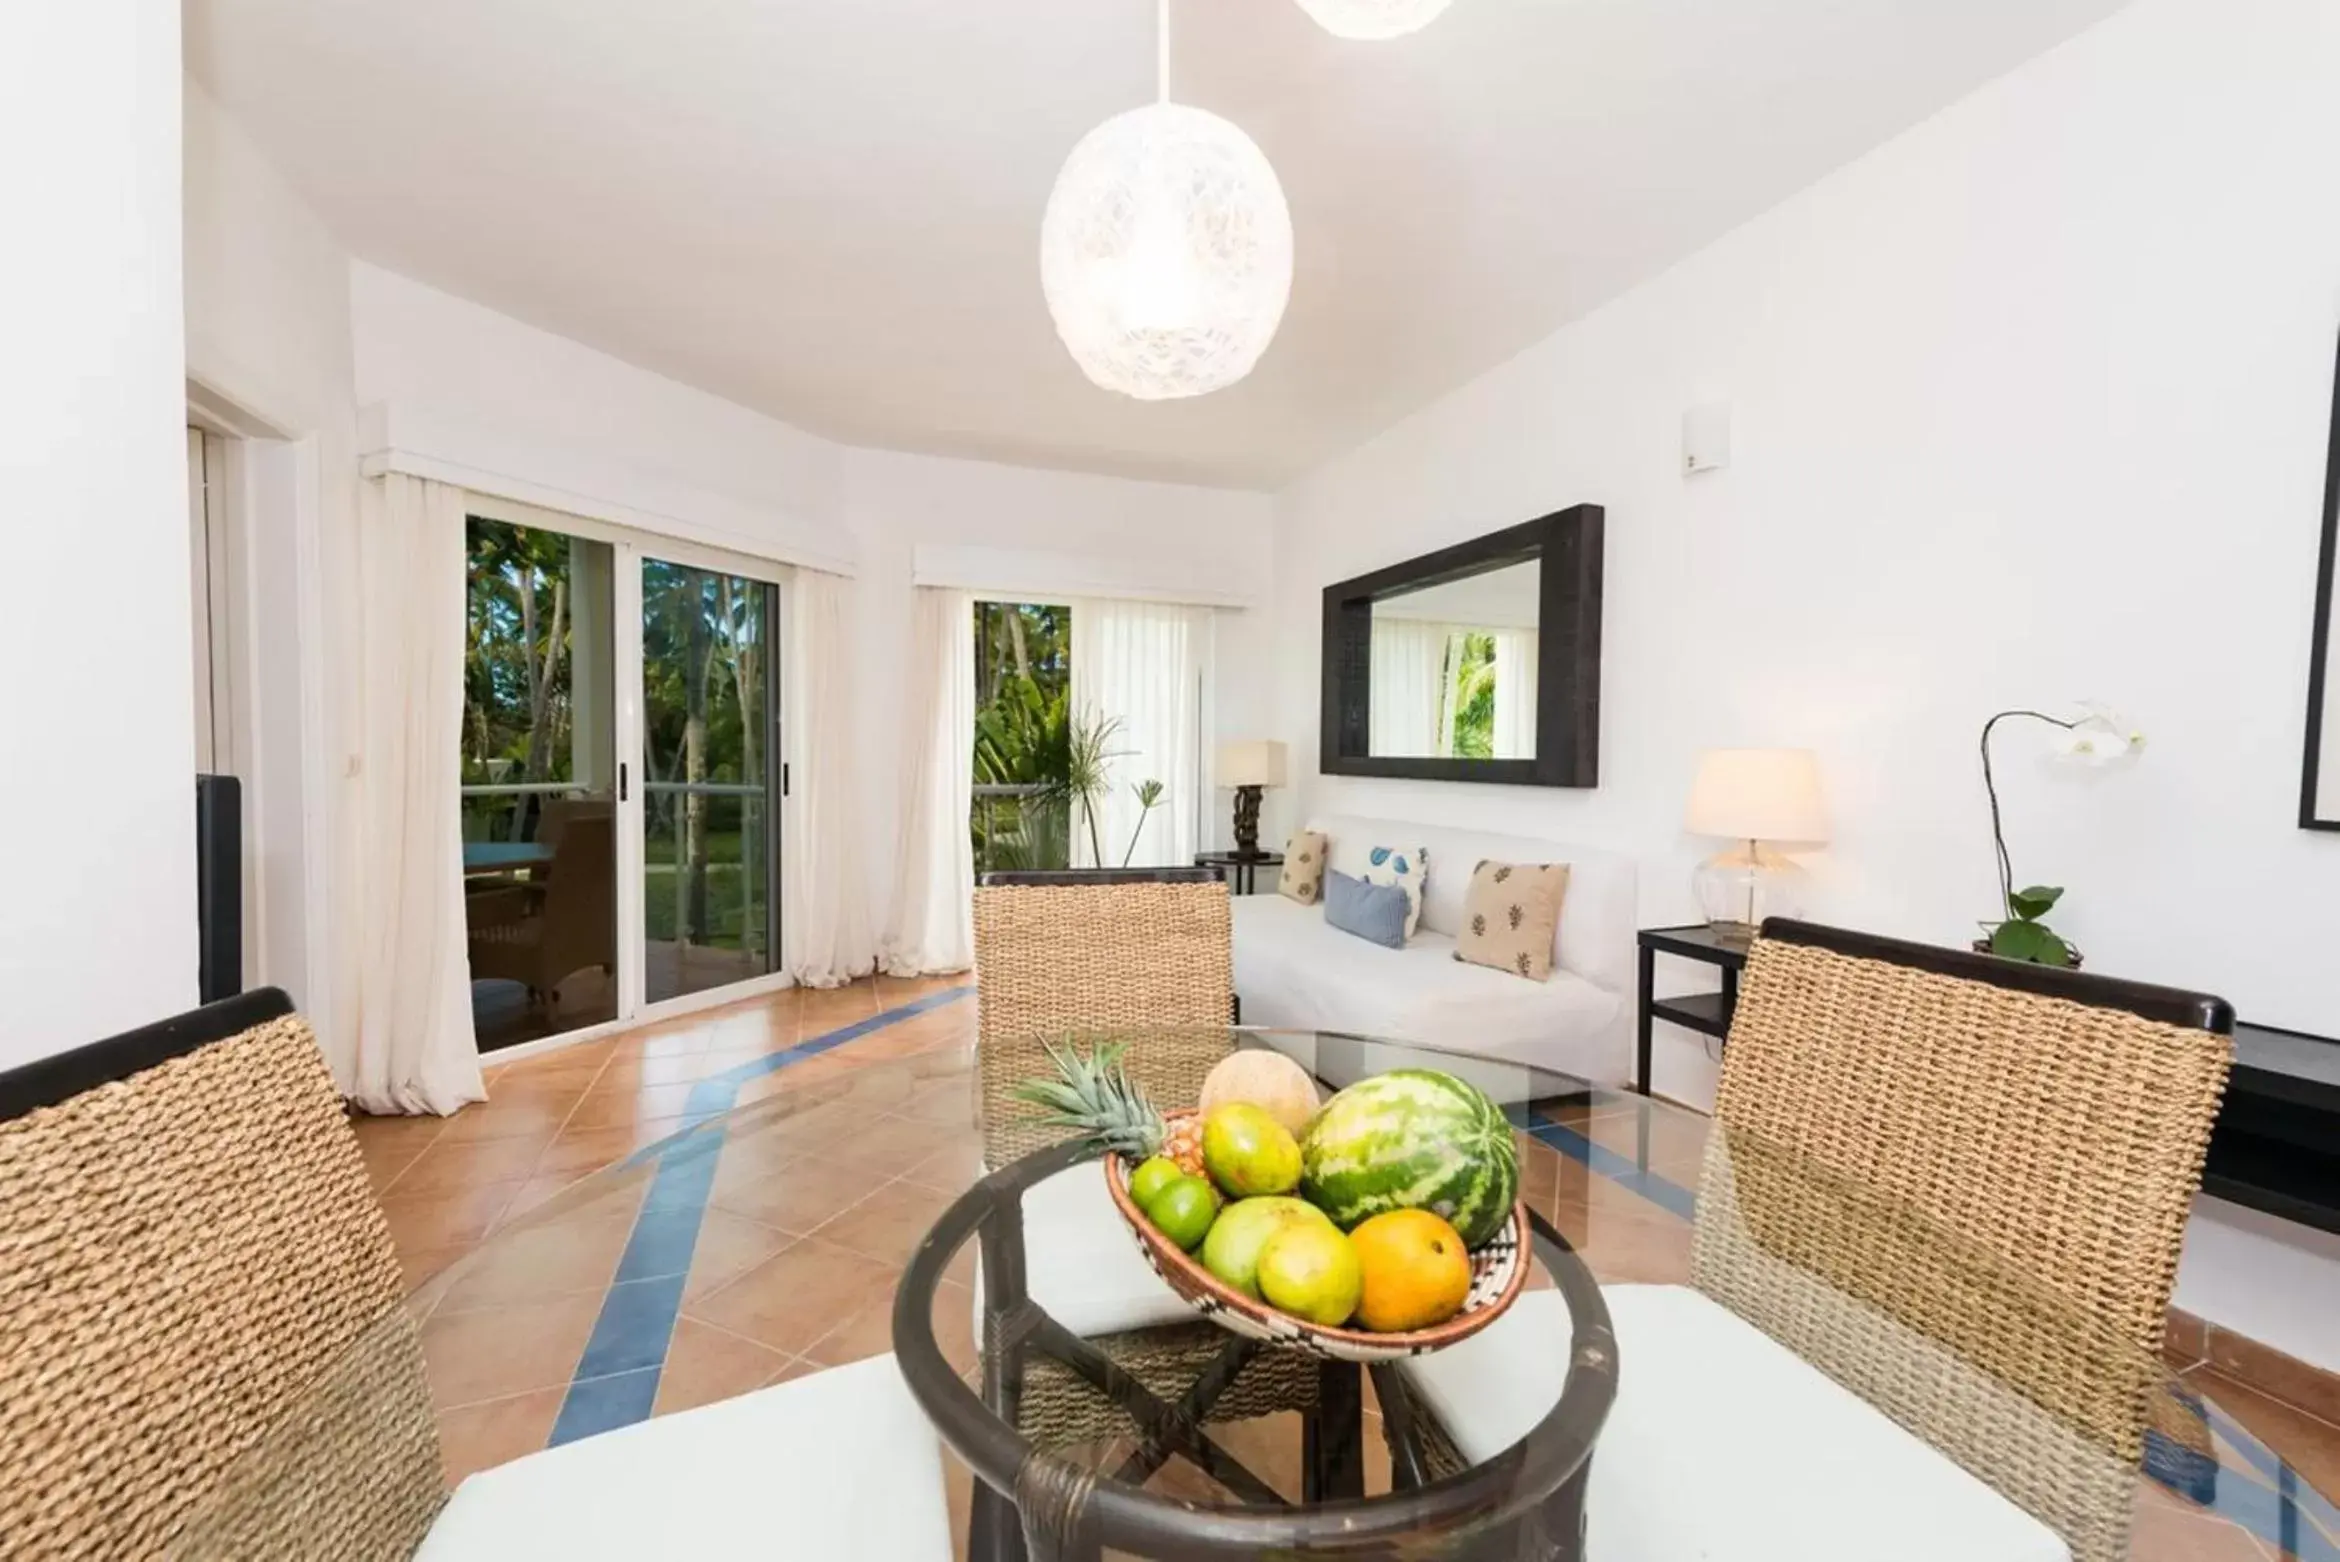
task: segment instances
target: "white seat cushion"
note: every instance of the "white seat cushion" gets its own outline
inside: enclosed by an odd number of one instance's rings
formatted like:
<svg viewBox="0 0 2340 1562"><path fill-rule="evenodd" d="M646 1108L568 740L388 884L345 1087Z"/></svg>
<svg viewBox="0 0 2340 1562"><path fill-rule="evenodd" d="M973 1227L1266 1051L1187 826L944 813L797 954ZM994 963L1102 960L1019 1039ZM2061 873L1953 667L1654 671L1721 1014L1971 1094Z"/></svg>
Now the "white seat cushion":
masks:
<svg viewBox="0 0 2340 1562"><path fill-rule="evenodd" d="M513 1562L530 1557L638 1562L651 1557L804 1556L867 1562L948 1562L953 1553L939 1444L889 1354L720 1402L568 1443L471 1476L455 1492L417 1554L418 1562Z"/></svg>
<svg viewBox="0 0 2340 1562"><path fill-rule="evenodd" d="M1026 1191L1022 1200L1027 1294L1071 1333L1086 1338L1193 1320L1198 1316L1170 1290L1139 1253L1134 1236L1114 1205L1098 1163L1083 1163L1047 1178ZM979 1259L974 1284L976 1339L982 1340L983 1286Z"/></svg>
<svg viewBox="0 0 2340 1562"><path fill-rule="evenodd" d="M1697 1291L1673 1286L1604 1287L1617 1341L1619 1376L1616 1400L1596 1445L1587 1492L1587 1562L1948 1562L2070 1562L2069 1550L2052 1530L1753 1326ZM1515 1443L1552 1408L1564 1381L1570 1342L1570 1315L1558 1291L1529 1292L1499 1323L1448 1351L1406 1362L1403 1370L1466 1457L1483 1461Z"/></svg>

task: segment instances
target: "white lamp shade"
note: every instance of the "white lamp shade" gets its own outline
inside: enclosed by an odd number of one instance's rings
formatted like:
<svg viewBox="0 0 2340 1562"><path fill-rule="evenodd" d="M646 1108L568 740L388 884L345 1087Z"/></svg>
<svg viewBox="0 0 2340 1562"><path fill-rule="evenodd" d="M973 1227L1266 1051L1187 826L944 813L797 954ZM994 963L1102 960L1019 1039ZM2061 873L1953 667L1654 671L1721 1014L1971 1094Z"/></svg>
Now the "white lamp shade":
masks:
<svg viewBox="0 0 2340 1562"><path fill-rule="evenodd" d="M1289 299L1293 270L1293 229L1284 194L1266 157L1240 127L1200 109L1164 101L1126 112L1097 127L1076 146L1059 175L1042 220L1041 268L1045 297L1061 341L1090 380L1104 388L1143 400L1175 399L1214 392L1247 376L1275 336Z"/></svg>
<svg viewBox="0 0 2340 1562"><path fill-rule="evenodd" d="M1217 750L1215 768L1217 785L1229 788L1246 786L1281 787L1286 784L1286 746L1280 742L1260 740L1224 743Z"/></svg>
<svg viewBox="0 0 2340 1562"><path fill-rule="evenodd" d="M1703 752L1690 795L1684 828L1693 834L1742 839L1822 843L1829 838L1829 823L1822 794L1816 756L1807 749L1723 749Z"/></svg>
<svg viewBox="0 0 2340 1562"><path fill-rule="evenodd" d="M1446 9L1452 0L1298 0L1302 8L1330 33L1343 38L1373 41L1386 40L1419 31Z"/></svg>

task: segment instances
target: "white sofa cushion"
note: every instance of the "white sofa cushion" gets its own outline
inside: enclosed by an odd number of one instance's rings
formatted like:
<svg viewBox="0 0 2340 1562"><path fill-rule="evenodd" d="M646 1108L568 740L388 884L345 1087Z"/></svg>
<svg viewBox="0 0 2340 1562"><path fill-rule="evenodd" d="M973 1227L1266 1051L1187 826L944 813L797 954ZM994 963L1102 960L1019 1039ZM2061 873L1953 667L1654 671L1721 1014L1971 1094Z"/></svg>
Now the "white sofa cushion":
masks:
<svg viewBox="0 0 2340 1562"><path fill-rule="evenodd" d="M2068 1548L2051 1529L1738 1316L1697 1291L1682 1287L1621 1285L1603 1288L1618 1346L1616 1399L1595 1448L1587 1494L1587 1562L1876 1562L2071 1562ZM1569 1312L1558 1291L1530 1292L1488 1330L1448 1350L1403 1364L1408 1378L1467 1457L1482 1461L1513 1445L1550 1410L1564 1383L1570 1340Z"/></svg>
<svg viewBox="0 0 2340 1562"><path fill-rule="evenodd" d="M1556 969L1543 983L1455 959L1453 937L1426 929L1395 951L1345 933L1327 924L1321 909L1273 896L1239 896L1232 902L1235 982L1246 1026L1338 1031L1441 1047L1506 1064L1544 1068L1601 1082L1616 1082L1624 1072L1621 1022L1628 1022L1626 999L1571 972ZM1522 1100L1522 1091L1475 1079L1499 1099Z"/></svg>
<svg viewBox="0 0 2340 1562"><path fill-rule="evenodd" d="M1026 1190L1022 1201L1027 1295L1073 1334L1089 1339L1140 1328L1195 1321L1197 1316L1147 1264L1106 1188L1101 1168L1086 1162L1054 1175ZM976 1339L982 1340L983 1283L979 1258L974 1280Z"/></svg>
<svg viewBox="0 0 2340 1562"><path fill-rule="evenodd" d="M455 1492L417 1554L418 1562L512 1562L525 1557L638 1562L648 1557L788 1555L862 1562L948 1562L953 1552L939 1443L889 1354L535 1453L469 1477Z"/></svg>

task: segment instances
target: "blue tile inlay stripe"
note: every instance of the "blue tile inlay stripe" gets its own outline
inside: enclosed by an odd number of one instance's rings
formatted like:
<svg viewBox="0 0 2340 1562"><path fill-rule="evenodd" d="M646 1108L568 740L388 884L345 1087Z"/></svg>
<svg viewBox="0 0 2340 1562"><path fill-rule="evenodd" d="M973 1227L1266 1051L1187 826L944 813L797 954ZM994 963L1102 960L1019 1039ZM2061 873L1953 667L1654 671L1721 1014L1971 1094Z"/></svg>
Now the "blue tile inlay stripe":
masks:
<svg viewBox="0 0 2340 1562"><path fill-rule="evenodd" d="M548 1446L556 1446L649 1419L661 1378L658 1368L652 1367L616 1375L571 1383Z"/></svg>
<svg viewBox="0 0 2340 1562"><path fill-rule="evenodd" d="M555 1446L647 1419L651 1414L724 1141L723 1115L731 1109L743 1084L967 996L974 989L962 986L943 990L729 1069L695 1084L686 1101L686 1128L630 1155L623 1164L658 1166L565 1397L548 1444Z"/></svg>
<svg viewBox="0 0 2340 1562"><path fill-rule="evenodd" d="M1686 1221L1695 1218L1696 1196L1689 1190L1639 1166L1635 1161L1591 1140L1573 1128L1545 1120L1527 1129L1533 1138L1586 1165L1590 1170L1624 1187Z"/></svg>

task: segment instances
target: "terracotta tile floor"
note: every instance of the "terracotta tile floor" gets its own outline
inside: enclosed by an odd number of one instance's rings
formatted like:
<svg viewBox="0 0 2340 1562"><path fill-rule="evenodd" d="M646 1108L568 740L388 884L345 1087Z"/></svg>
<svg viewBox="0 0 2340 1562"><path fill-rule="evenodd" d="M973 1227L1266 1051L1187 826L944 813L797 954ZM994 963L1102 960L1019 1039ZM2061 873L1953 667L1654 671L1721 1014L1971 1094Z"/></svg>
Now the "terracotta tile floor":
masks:
<svg viewBox="0 0 2340 1562"><path fill-rule="evenodd" d="M451 1480L546 1445L558 1423L583 1415L586 1428L677 1411L888 1349L890 1305L901 1264L937 1214L974 1176L979 1152L968 1109L975 1006L956 981L875 980L832 991L793 990L489 1070L490 1100L447 1119L359 1119L356 1130L411 1284L423 1288L425 1350ZM1644 1143L1631 1105L1549 1112L1546 1143L1577 1143L1569 1154L1534 1146L1524 1162L1524 1195L1556 1222L1604 1282L1684 1283L1690 1275L1689 1191L1697 1188L1701 1134L1660 1123ZM671 1155L540 1230L516 1223L579 1179L688 1128L695 1112L801 1091L809 1101L849 1089L854 1098L800 1109L710 1155L676 1258L648 1280L622 1272L662 1213L652 1179L675 1170ZM2179 1354L2172 1359L2218 1408L2322 1493L2340 1493L2340 1429L2256 1393ZM2139 1500L2134 1556L2166 1562L2265 1562L2291 1553L2208 1519L2149 1483ZM1265 1422L1231 1430L1226 1444L1270 1481L1297 1490L1296 1439ZM965 1255L935 1306L937 1335L955 1363L974 1364ZM492 1234L498 1239L477 1263L424 1286ZM953 1508L964 1520L966 1475L952 1468ZM623 1328L636 1293L653 1328ZM1368 1427L1377 1481L1387 1481L1379 1436ZM2300 1557L2340 1557L2312 1537Z"/></svg>

